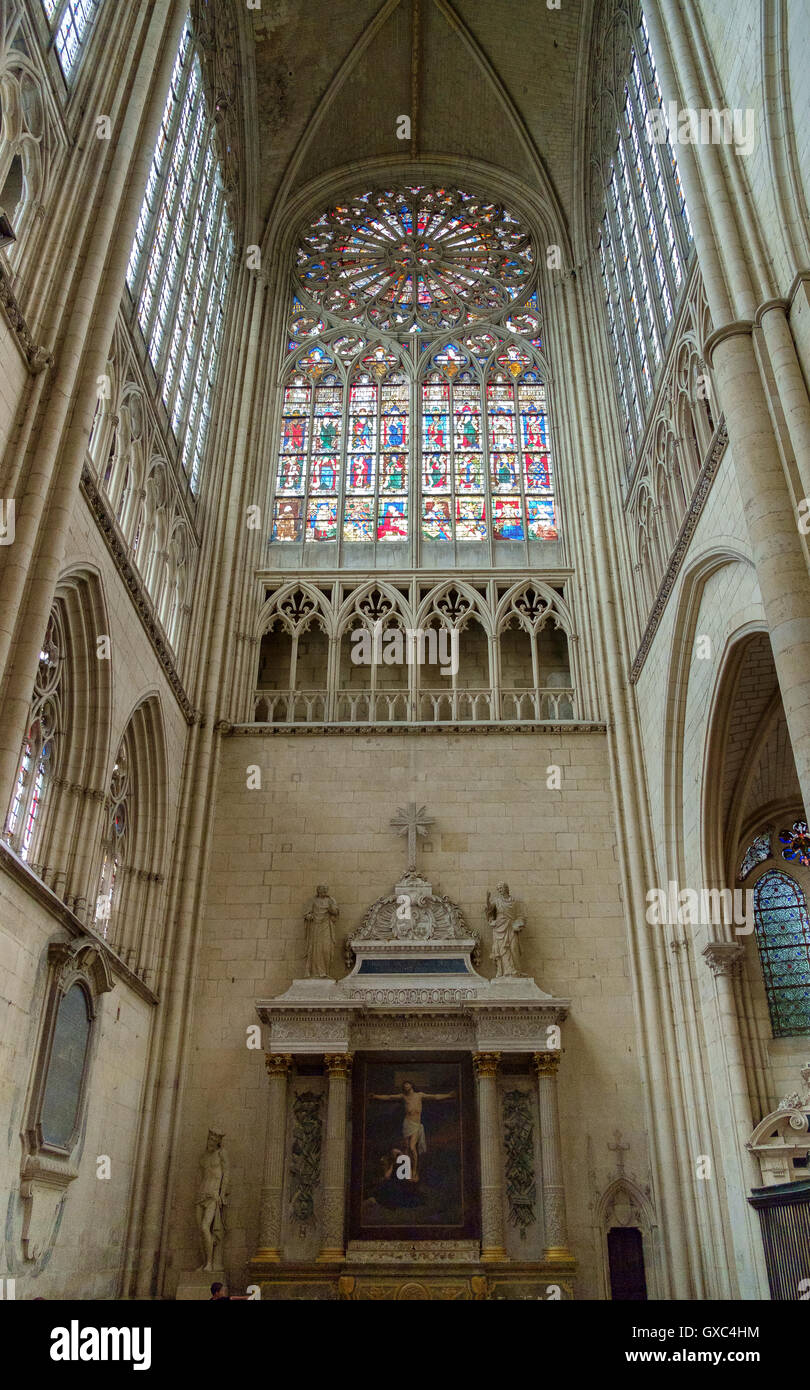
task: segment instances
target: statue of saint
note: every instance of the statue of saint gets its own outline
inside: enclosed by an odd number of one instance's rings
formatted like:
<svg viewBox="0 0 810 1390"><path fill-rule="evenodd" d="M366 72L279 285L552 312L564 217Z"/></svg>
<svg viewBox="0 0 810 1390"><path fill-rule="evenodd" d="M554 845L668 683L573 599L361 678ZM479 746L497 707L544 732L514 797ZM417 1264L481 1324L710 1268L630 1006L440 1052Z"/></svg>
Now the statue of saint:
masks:
<svg viewBox="0 0 810 1390"><path fill-rule="evenodd" d="M224 1135L209 1130L205 1150L201 1157L199 1167L200 1178L196 1202L197 1221L201 1236L204 1259L199 1271L212 1272L215 1267L214 1261L216 1247L221 1245L225 1231L224 1220L224 1209L228 1202L229 1188L228 1159L223 1146Z"/></svg>
<svg viewBox="0 0 810 1390"><path fill-rule="evenodd" d="M519 934L525 924L524 920L517 916L517 904L510 894L509 887L505 882L497 886L494 896L487 892L486 916L492 927L492 938L491 957L496 967L496 978L520 975L519 952Z"/></svg>
<svg viewBox="0 0 810 1390"><path fill-rule="evenodd" d="M304 919L307 927L307 945L306 970L308 978L331 978L331 965L334 946L334 924L339 914L336 902L329 894L328 889L325 885L317 885L316 895L310 902L306 910Z"/></svg>

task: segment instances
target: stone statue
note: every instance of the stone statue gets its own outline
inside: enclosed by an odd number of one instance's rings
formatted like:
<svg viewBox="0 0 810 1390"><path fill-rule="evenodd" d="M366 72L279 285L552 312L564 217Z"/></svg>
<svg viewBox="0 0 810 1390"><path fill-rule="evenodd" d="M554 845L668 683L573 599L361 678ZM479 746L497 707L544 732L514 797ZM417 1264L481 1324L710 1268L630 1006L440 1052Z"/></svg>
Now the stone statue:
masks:
<svg viewBox="0 0 810 1390"><path fill-rule="evenodd" d="M334 924L339 914L336 902L329 894L328 889L325 885L317 885L316 895L310 902L306 910L304 919L307 927L307 945L306 970L308 978L332 978L330 969L334 947Z"/></svg>
<svg viewBox="0 0 810 1390"><path fill-rule="evenodd" d="M803 1098L798 1091L792 1093L782 1099L776 1109L780 1110L799 1109L810 1110L810 1063L800 1071L805 1091Z"/></svg>
<svg viewBox="0 0 810 1390"><path fill-rule="evenodd" d="M220 1245L220 1265L221 1261L221 1245L225 1231L224 1220L224 1209L228 1203L229 1189L229 1176L227 1155L223 1146L224 1135L209 1129L205 1150L199 1164L200 1178L196 1202L197 1219L202 1241L204 1261L199 1272L213 1272L216 1246Z"/></svg>
<svg viewBox="0 0 810 1390"><path fill-rule="evenodd" d="M519 934L525 924L523 919L517 916L517 902L511 897L508 884L502 883L497 886L494 896L488 892L485 912L487 920L492 924L492 938L491 957L496 967L496 978L521 975L519 960Z"/></svg>

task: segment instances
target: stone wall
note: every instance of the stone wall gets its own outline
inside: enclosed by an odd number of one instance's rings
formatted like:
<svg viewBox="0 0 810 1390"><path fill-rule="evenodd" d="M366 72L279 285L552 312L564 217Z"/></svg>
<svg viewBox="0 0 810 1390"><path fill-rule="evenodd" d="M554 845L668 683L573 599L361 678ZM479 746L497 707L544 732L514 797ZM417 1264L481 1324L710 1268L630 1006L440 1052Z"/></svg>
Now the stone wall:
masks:
<svg viewBox="0 0 810 1390"><path fill-rule="evenodd" d="M437 822L419 851L419 866L435 887L459 903L471 925L482 930L485 893L505 877L527 913L523 967L551 994L572 999L559 1080L572 1247L581 1264L580 1296L605 1296L597 1284L599 1262L591 1226L586 1137L591 1134L598 1190L613 1176L613 1156L606 1147L618 1127L631 1145L630 1162L648 1182L641 1089L626 954L605 736L597 733L538 732L411 736L240 736L224 740L197 981L195 1014L172 1218L170 1292L181 1270L197 1263L192 1204L197 1162L209 1126L226 1132L232 1167L232 1206L226 1256L229 1278L238 1285L255 1247L265 1122L266 1084L262 1054L246 1048L246 1028L256 1020L254 1000L282 992L304 969L303 909L317 882L325 882L340 906L339 940L356 929L368 905L391 887L405 864L406 846L387 826L397 807L416 799ZM246 769L253 764L262 770L262 789L246 790ZM547 768L561 767L561 791L546 789ZM337 952L333 969L344 972Z"/></svg>
<svg viewBox="0 0 810 1390"><path fill-rule="evenodd" d="M17 1299L46 1298L112 1299L120 1296L135 1154L143 1100L143 1084L154 1006L119 976L112 991L100 997L88 1082L89 1099L85 1123L76 1150L79 1176L69 1185L55 1244L50 1254L32 1265L24 1260L20 1241L24 1210L20 1194L21 1132L26 1122L27 1095L35 1060L45 998L48 943L68 939L55 898L51 910L35 900L17 880L0 870L0 1112L4 1118L0 1148L0 1206L5 1224L0 1269L17 1280ZM105 1154L110 1160L110 1179L97 1178L96 1159Z"/></svg>

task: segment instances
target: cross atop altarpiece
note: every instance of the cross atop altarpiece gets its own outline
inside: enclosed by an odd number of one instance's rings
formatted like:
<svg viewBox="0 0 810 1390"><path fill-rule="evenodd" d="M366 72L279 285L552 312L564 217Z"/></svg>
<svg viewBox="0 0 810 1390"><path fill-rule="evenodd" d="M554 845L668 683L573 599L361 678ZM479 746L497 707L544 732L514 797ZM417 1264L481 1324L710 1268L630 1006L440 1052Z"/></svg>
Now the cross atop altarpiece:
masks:
<svg viewBox="0 0 810 1390"><path fill-rule="evenodd" d="M416 859L417 837L426 837L429 828L435 823L433 818L426 815L426 809L424 805L417 807L416 803L412 802L405 808L398 808L395 816L391 819L390 824L399 834L408 836L408 869L416 869Z"/></svg>

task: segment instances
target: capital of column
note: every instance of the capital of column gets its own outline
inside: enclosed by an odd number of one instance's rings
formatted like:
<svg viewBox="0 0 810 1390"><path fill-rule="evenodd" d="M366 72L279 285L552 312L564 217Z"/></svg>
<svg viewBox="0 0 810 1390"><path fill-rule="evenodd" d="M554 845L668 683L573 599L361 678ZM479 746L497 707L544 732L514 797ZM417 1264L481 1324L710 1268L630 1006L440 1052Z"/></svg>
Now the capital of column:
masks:
<svg viewBox="0 0 810 1390"><path fill-rule="evenodd" d="M540 1051L532 1054L532 1063L538 1077L556 1077L560 1061L560 1051Z"/></svg>
<svg viewBox="0 0 810 1390"><path fill-rule="evenodd" d="M353 1059L353 1055L349 1053L344 1053L340 1054L324 1054L324 1064L330 1077L341 1077L348 1078L351 1074Z"/></svg>
<svg viewBox="0 0 810 1390"><path fill-rule="evenodd" d="M741 943L718 941L708 943L702 953L714 975L735 977L739 974L744 954L744 949Z"/></svg>
<svg viewBox="0 0 810 1390"><path fill-rule="evenodd" d="M268 1077L283 1076L287 1076L293 1064L293 1057L289 1054L285 1054L265 1053L265 1064Z"/></svg>
<svg viewBox="0 0 810 1390"><path fill-rule="evenodd" d="M473 1063L475 1068L476 1074L479 1078L496 1076L498 1067L501 1057L500 1052L481 1052L473 1054Z"/></svg>

